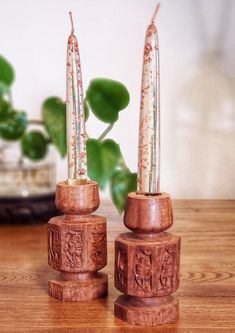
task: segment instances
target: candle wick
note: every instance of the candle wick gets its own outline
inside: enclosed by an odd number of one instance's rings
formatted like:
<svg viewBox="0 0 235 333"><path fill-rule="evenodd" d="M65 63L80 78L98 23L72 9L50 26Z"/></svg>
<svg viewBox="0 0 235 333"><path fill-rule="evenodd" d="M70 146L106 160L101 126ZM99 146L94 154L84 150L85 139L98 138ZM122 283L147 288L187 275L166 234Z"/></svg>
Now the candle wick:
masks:
<svg viewBox="0 0 235 333"><path fill-rule="evenodd" d="M155 21L158 11L160 7L160 3L158 3L155 10L151 21L153 25L155 22Z"/></svg>
<svg viewBox="0 0 235 333"><path fill-rule="evenodd" d="M74 27L72 15L72 12L69 12L71 23L71 33L73 36L74 32Z"/></svg>

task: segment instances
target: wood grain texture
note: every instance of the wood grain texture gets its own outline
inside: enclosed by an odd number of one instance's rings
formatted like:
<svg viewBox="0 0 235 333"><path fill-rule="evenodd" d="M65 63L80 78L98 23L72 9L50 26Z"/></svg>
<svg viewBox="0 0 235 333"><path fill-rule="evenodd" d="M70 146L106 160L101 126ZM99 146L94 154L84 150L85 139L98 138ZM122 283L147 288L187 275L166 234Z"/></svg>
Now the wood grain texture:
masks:
<svg viewBox="0 0 235 333"><path fill-rule="evenodd" d="M172 323L178 319L179 315L179 304L178 300L167 296L175 292L179 288L180 258L180 237L163 231L169 228L173 223L172 203L169 194L163 192L156 195L145 195L134 192L130 192L127 197L127 201L124 214L124 222L125 226L134 232L122 233L115 239L115 287L126 295L119 296L114 305L114 313L116 317L121 319L132 325L157 326L164 324Z"/></svg>
<svg viewBox="0 0 235 333"><path fill-rule="evenodd" d="M121 218L110 203L103 204L97 213L107 216L108 221L108 264L102 271L109 274L109 294L107 298L96 300L89 303L65 303L49 297L47 293L47 281L57 275L47 264L47 236L46 225L27 227L9 227L5 226L0 228L0 332L49 332L53 333L82 332L115 332L199 333L209 332L214 333L235 332L235 201L202 201L196 200L184 201L173 201L174 219L174 225L169 231L180 236L182 240L181 257L181 273L180 286L174 296L180 300L180 318L176 324L168 324L157 328L132 326L114 317L113 312L114 302L120 294L114 287L113 281L114 239L120 232L124 232L128 230L123 226Z"/></svg>
<svg viewBox="0 0 235 333"><path fill-rule="evenodd" d="M180 237L165 232L160 234L155 234L150 238L140 237L132 232L120 234L115 241L115 287L120 291L126 294L138 297L159 297L166 296L176 291L179 286L179 273L180 251Z"/></svg>
<svg viewBox="0 0 235 333"><path fill-rule="evenodd" d="M60 272L57 279L51 279L48 283L48 294L53 297L61 301L74 302L86 302L106 296L108 291L108 278L107 274L97 272L105 266L107 262L107 241L106 218L101 216L90 214L99 206L99 198L98 183L89 180L86 184L71 185L66 182L59 182L56 187L56 205L65 215L51 218L48 224L48 263L51 267Z"/></svg>
<svg viewBox="0 0 235 333"><path fill-rule="evenodd" d="M65 214L72 215L76 215L89 214L93 212L98 208L100 203L98 185L95 181L90 181L90 179L87 183L78 185L68 185L67 181L62 181L57 183L56 190L56 197L55 199L56 207Z"/></svg>
<svg viewBox="0 0 235 333"><path fill-rule="evenodd" d="M119 296L114 305L114 311L116 316L121 319L125 320L125 321L134 325L151 326L156 326L174 322L178 319L179 313L179 301L172 296L161 297L151 298L139 298L126 295Z"/></svg>
<svg viewBox="0 0 235 333"><path fill-rule="evenodd" d="M164 192L160 194L156 195L148 195L138 194L135 192L128 193L125 211L123 220L126 227L136 233L158 233L167 229L171 227L173 223L173 217L171 199L169 194Z"/></svg>
<svg viewBox="0 0 235 333"><path fill-rule="evenodd" d="M67 273L67 279L61 278L61 280L49 280L49 295L58 299L62 301L73 302L85 302L104 297L107 295L108 289L108 278L107 274L96 272L98 273L90 273L88 277L86 272L82 277L82 273L78 274L73 274L76 275L76 280L69 276L72 273Z"/></svg>

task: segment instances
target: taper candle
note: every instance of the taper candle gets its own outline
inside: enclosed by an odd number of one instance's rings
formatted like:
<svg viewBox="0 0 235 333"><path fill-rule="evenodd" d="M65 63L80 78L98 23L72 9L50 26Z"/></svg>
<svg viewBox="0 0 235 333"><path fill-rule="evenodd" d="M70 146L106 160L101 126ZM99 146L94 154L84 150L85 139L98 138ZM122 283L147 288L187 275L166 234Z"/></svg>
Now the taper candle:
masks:
<svg viewBox="0 0 235 333"><path fill-rule="evenodd" d="M138 166L138 177L137 192L143 194L154 194L159 193L160 177L160 91L159 56L159 50L157 30L155 23L155 19L160 5L158 4L155 10L151 23L147 28L144 51L144 56L142 76L141 99L140 111L139 132Z"/></svg>
<svg viewBox="0 0 235 333"><path fill-rule="evenodd" d="M71 25L72 29L68 40L67 55L67 73L66 78L67 82L66 101L66 112L67 134L67 145L68 167L68 184L71 185L86 183L87 175L86 139L84 106L83 95L82 79L80 59L78 43L77 39L74 34L74 28L72 14L70 11Z"/></svg>

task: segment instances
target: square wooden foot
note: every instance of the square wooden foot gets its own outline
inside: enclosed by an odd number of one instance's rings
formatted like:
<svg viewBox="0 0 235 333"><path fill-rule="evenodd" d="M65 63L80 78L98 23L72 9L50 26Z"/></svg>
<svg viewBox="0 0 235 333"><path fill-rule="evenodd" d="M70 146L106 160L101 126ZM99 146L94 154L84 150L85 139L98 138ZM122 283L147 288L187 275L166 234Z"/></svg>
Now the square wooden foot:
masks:
<svg viewBox="0 0 235 333"><path fill-rule="evenodd" d="M87 279L73 280L69 281L63 280L50 280L48 284L48 294L52 297L56 298L62 301L74 302L75 301L80 302L84 302L103 297L107 295L108 291L108 275L103 273L95 273L91 278Z"/></svg>
<svg viewBox="0 0 235 333"><path fill-rule="evenodd" d="M115 303L114 310L114 315L130 324L149 326L155 326L174 322L178 319L179 313L179 302L173 296L169 296L156 298L140 298L132 296L126 295L120 295Z"/></svg>

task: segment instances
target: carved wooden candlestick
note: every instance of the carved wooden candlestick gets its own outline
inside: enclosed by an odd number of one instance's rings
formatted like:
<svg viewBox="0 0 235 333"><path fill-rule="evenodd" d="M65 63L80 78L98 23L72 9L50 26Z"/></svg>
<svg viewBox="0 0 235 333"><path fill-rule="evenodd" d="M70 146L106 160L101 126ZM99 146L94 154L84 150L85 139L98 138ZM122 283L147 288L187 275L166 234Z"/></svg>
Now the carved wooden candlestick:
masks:
<svg viewBox="0 0 235 333"><path fill-rule="evenodd" d="M48 262L51 267L60 272L58 279L49 281L48 290L49 295L63 301L88 301L105 296L108 289L108 279L107 274L96 272L106 265L107 261L107 248L106 219L101 216L90 214L98 208L100 202L97 183L93 181L87 181L87 184L77 185L68 185L67 182L61 182L57 184L56 193L56 205L59 210L63 211L65 215L52 218L48 223Z"/></svg>
<svg viewBox="0 0 235 333"><path fill-rule="evenodd" d="M115 240L115 287L127 295L120 295L115 303L114 311L116 316L126 321L131 324L144 325L158 325L175 321L178 317L179 308L178 301L170 295L178 288L179 284L180 242L180 237L163 232L173 224L172 208L170 197L168 193L162 193L158 195L145 195L134 193L129 193L124 216L124 225L134 232L121 233Z"/></svg>

